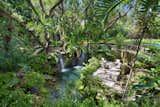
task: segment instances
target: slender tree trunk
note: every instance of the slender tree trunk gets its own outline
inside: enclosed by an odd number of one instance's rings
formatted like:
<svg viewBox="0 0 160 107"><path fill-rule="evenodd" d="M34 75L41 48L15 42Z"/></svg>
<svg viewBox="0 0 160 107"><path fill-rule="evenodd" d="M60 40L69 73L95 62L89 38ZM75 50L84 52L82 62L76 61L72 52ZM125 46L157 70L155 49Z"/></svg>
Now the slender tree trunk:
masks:
<svg viewBox="0 0 160 107"><path fill-rule="evenodd" d="M137 59L137 57L139 53L141 44L144 37L145 33L147 29L147 27L144 27L142 30L142 31L139 36L140 36L139 40L137 40L138 47L137 48L136 53L133 60L131 64L131 67L128 79L123 93L122 96L122 101L124 99L126 94L127 94L128 86L132 77L133 71L134 71L135 63Z"/></svg>

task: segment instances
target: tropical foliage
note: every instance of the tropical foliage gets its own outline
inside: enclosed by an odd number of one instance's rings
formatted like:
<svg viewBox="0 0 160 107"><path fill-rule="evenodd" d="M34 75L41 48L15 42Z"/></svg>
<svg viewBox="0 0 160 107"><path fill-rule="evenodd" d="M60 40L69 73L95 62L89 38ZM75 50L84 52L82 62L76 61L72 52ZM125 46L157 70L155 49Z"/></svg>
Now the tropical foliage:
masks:
<svg viewBox="0 0 160 107"><path fill-rule="evenodd" d="M160 32L159 28L160 14L160 0L0 0L0 100L0 107L7 107L57 107L105 107L126 106L130 105L134 107L142 106L147 107L153 106L157 107L159 102L160 94ZM110 92L107 87L104 86L101 79L93 76L93 73L100 67L101 59L105 59L108 61L112 61L119 59L123 62L125 55L121 56L125 50L129 53L134 53L125 59L125 60L129 60L127 64L130 73L127 76L123 75L125 83L125 89L121 96L116 93ZM79 70L74 70L80 66L84 66ZM75 95L73 99L71 93Z"/></svg>

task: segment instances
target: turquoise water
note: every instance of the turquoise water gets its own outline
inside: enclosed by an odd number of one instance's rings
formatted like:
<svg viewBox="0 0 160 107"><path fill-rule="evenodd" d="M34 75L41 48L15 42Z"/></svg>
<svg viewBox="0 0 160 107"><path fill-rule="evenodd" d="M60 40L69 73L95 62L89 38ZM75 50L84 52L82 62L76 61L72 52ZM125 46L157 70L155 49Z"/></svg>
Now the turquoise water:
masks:
<svg viewBox="0 0 160 107"><path fill-rule="evenodd" d="M78 96L76 90L75 84L76 80L78 80L80 76L80 73L81 69L73 69L75 68L71 69L65 72L61 72L56 76L57 80L56 85L55 83L55 87L54 87L50 90L51 94L51 101L53 102L57 100L58 99L62 99L66 97L66 94L70 93L69 94L71 98L73 98Z"/></svg>

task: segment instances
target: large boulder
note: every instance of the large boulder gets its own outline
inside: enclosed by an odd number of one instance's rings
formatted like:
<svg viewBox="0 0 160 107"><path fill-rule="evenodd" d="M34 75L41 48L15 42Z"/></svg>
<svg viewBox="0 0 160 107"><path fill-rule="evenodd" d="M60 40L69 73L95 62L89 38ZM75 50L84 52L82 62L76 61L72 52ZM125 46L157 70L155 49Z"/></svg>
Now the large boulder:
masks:
<svg viewBox="0 0 160 107"><path fill-rule="evenodd" d="M114 62L106 61L103 57L101 60L101 66L98 70L97 68L97 71L93 73L93 76L97 76L98 77L102 80L102 84L106 86L107 87L111 88L113 92L114 91L118 93L122 93L122 88L119 84L118 86L118 79L120 75L121 69L120 70L121 66L121 63L119 59L118 59Z"/></svg>

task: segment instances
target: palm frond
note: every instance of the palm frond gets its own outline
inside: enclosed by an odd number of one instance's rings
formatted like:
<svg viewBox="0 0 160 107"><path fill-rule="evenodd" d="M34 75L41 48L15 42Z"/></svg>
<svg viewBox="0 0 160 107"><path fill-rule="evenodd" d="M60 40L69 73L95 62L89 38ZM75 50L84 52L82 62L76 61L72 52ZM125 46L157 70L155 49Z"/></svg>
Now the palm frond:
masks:
<svg viewBox="0 0 160 107"><path fill-rule="evenodd" d="M145 24L149 23L148 24L152 22L157 14L160 12L160 6L159 2L160 4L159 0L153 0L155 1L149 0L142 0L137 2L137 7L140 7L136 10L138 13L137 18L137 22L143 26L145 26L143 25L148 26Z"/></svg>
<svg viewBox="0 0 160 107"><path fill-rule="evenodd" d="M124 0L96 0L95 4L96 12L96 16L97 16L102 19L103 23L106 23L107 20L109 15L117 6L121 4Z"/></svg>

